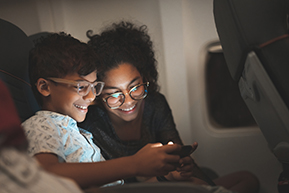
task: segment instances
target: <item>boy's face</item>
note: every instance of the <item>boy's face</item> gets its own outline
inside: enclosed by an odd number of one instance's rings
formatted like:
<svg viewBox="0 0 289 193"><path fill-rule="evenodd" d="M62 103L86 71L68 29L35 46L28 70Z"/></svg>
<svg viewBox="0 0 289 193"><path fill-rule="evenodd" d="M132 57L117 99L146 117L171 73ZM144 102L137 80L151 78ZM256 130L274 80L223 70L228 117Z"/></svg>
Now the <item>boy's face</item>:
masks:
<svg viewBox="0 0 289 193"><path fill-rule="evenodd" d="M56 85L53 81L48 81L49 87L49 95L44 102L43 109L67 115L74 119L78 122L84 121L89 106L95 98L95 96L91 89L86 96L80 96L77 92L76 88L72 85L57 83ZM77 73L68 75L62 78L64 79L76 81L85 80L92 83L96 80L96 71L86 76L80 77Z"/></svg>

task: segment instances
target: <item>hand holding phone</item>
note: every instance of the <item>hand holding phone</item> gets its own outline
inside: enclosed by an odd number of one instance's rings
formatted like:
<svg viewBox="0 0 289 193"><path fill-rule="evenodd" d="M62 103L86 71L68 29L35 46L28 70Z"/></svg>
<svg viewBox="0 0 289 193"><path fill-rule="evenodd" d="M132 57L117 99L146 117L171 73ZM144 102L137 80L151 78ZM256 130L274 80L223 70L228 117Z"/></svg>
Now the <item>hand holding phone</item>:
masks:
<svg viewBox="0 0 289 193"><path fill-rule="evenodd" d="M176 154L180 156L180 158L182 158L188 156L194 152L194 150L192 146L190 145L186 145L182 146L181 150L178 152L173 153Z"/></svg>
<svg viewBox="0 0 289 193"><path fill-rule="evenodd" d="M188 156L193 153L195 149L190 145L186 145L182 146L180 151L176 151L171 153L172 154L181 156L179 157L182 158Z"/></svg>

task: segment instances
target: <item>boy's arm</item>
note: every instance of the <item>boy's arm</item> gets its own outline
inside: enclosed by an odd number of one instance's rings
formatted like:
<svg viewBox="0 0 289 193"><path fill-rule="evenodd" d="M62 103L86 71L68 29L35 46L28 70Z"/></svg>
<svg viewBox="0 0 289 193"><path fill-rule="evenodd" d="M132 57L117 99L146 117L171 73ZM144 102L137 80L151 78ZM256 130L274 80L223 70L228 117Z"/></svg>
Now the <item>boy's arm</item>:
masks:
<svg viewBox="0 0 289 193"><path fill-rule="evenodd" d="M155 144L148 144L138 152L134 155L115 159L101 162L87 163L59 163L57 156L55 154L47 153L36 154L35 156L42 166L47 170L58 175L63 176L70 178L74 180L83 188L91 186L99 186L121 179L136 176L152 176L165 175L169 172L175 170L179 160L179 156L175 155L168 154L168 153L180 150L180 145L173 145L157 146L157 148Z"/></svg>

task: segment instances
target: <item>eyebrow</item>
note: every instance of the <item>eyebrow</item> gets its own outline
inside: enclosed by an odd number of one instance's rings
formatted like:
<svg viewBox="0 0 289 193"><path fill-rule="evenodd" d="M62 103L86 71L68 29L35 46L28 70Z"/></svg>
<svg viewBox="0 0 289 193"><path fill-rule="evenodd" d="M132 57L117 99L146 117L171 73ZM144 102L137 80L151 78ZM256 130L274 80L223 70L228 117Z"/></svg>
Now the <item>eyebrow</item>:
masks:
<svg viewBox="0 0 289 193"><path fill-rule="evenodd" d="M78 82L85 81L91 83L93 83L97 81L97 77L93 82L91 82L85 79L81 79L75 80L74 81Z"/></svg>
<svg viewBox="0 0 289 193"><path fill-rule="evenodd" d="M136 81L140 79L140 77L137 77L133 79L128 85L129 86L130 85ZM120 89L118 87L108 86L103 89Z"/></svg>

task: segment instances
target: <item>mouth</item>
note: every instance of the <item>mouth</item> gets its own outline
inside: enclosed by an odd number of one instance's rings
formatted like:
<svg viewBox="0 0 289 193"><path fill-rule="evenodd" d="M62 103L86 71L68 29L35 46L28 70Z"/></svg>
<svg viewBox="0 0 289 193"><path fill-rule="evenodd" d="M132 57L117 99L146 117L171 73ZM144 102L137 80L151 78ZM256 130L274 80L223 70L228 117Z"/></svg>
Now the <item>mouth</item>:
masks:
<svg viewBox="0 0 289 193"><path fill-rule="evenodd" d="M83 110L87 110L88 106L83 106L74 104L75 107Z"/></svg>
<svg viewBox="0 0 289 193"><path fill-rule="evenodd" d="M120 109L121 111L125 111L126 112L130 111L134 109L136 105L135 105L131 107L126 109Z"/></svg>

